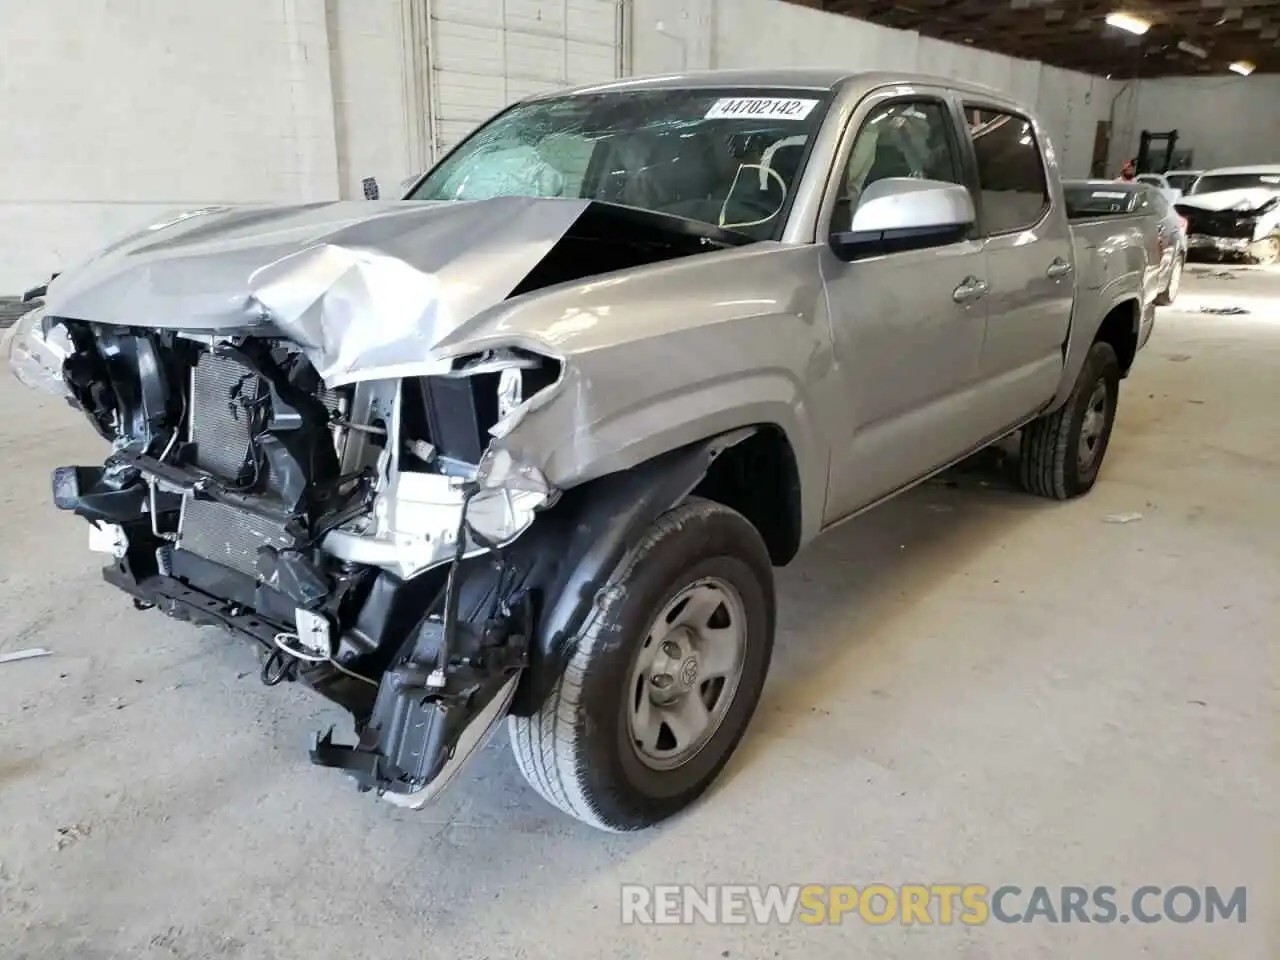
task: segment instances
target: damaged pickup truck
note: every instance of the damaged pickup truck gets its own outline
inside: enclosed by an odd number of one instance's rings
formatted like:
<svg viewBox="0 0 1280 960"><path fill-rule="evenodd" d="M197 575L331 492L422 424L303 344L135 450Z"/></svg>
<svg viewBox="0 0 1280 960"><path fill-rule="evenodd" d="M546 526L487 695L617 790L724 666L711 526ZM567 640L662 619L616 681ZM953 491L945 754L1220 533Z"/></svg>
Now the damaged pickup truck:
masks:
<svg viewBox="0 0 1280 960"><path fill-rule="evenodd" d="M1121 382L1151 327L1141 232L1123 219L1069 227L1053 151L1027 108L988 89L909 75L782 71L663 77L542 96L513 105L461 143L400 200L193 210L123 240L48 284L43 306L16 326L5 352L20 379L64 393L111 446L103 464L58 467L52 498L90 523L90 546L111 556L103 576L142 609L228 630L261 645L263 682L300 681L351 712L353 735L319 734L310 757L392 802L417 808L441 791L503 718L527 781L554 806L605 830L643 829L685 808L711 784L744 733L764 685L777 620L772 572L818 534L1021 428L1023 482L1032 493L1065 500L1090 490L1108 445Z"/></svg>

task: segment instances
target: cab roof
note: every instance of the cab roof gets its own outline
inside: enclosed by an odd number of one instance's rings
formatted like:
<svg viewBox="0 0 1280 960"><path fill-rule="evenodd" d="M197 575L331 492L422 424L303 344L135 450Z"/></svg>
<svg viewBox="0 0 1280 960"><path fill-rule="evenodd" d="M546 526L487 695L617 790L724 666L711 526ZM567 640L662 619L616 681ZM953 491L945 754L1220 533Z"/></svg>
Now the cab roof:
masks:
<svg viewBox="0 0 1280 960"><path fill-rule="evenodd" d="M628 78L538 94L535 99L611 92L728 87L789 89L831 92L849 85L861 86L868 90L892 84L921 84L940 85L963 92L1008 100L1008 95L988 86L950 78L903 72L871 71L855 71L827 68L762 68L708 70Z"/></svg>

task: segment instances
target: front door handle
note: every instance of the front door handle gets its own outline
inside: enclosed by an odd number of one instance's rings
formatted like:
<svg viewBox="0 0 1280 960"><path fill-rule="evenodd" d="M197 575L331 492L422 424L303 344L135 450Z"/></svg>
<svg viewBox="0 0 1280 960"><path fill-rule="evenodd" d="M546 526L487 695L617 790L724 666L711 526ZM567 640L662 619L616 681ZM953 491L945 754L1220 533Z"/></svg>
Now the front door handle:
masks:
<svg viewBox="0 0 1280 960"><path fill-rule="evenodd" d="M1047 276L1056 280L1064 277L1071 273L1073 269L1072 265L1068 262L1061 258L1055 258L1046 271Z"/></svg>
<svg viewBox="0 0 1280 960"><path fill-rule="evenodd" d="M989 290L987 282L976 277L970 275L958 286L953 291L953 301L959 304L967 304L982 298Z"/></svg>

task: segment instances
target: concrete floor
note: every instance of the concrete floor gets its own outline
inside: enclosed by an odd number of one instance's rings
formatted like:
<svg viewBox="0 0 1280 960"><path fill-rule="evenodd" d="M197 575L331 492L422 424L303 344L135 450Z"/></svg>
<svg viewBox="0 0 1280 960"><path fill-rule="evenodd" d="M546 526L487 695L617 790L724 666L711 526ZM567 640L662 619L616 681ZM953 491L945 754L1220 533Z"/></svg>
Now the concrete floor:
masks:
<svg viewBox="0 0 1280 960"><path fill-rule="evenodd" d="M1161 310L1154 338L1123 389L1119 420L1099 486L1087 499L1059 506L1006 491L996 473L970 470L922 489L833 533L781 575L782 620L773 673L749 736L717 789L678 822L640 836L610 837L581 827L546 807L519 779L502 733L440 805L414 815L357 794L342 777L307 765L309 734L338 718L302 691L261 687L249 648L133 609L99 579L82 522L51 510L46 473L57 463L95 461L101 447L77 415L0 377L0 493L6 517L0 554L0 649L48 646L55 656L0 667L0 954L7 958L604 957L910 957L1273 958L1280 954L1276 907L1277 638L1280 634L1280 273L1204 268L1188 280L1180 310ZM1249 886L1247 924L887 927L621 927L620 883L982 883ZM1198 305L1248 304L1248 316L1202 316ZM1143 519L1121 526L1103 518L1133 510Z"/></svg>

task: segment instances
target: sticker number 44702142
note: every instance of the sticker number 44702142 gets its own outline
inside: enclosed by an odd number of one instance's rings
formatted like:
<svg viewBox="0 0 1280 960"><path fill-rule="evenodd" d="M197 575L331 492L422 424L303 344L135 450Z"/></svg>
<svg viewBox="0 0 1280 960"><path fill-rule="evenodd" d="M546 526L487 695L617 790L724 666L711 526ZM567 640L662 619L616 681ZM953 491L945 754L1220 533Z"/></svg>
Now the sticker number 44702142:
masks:
<svg viewBox="0 0 1280 960"><path fill-rule="evenodd" d="M810 99L778 98L742 98L720 98L707 112L705 119L779 119L797 121L807 118L817 104L818 100Z"/></svg>

